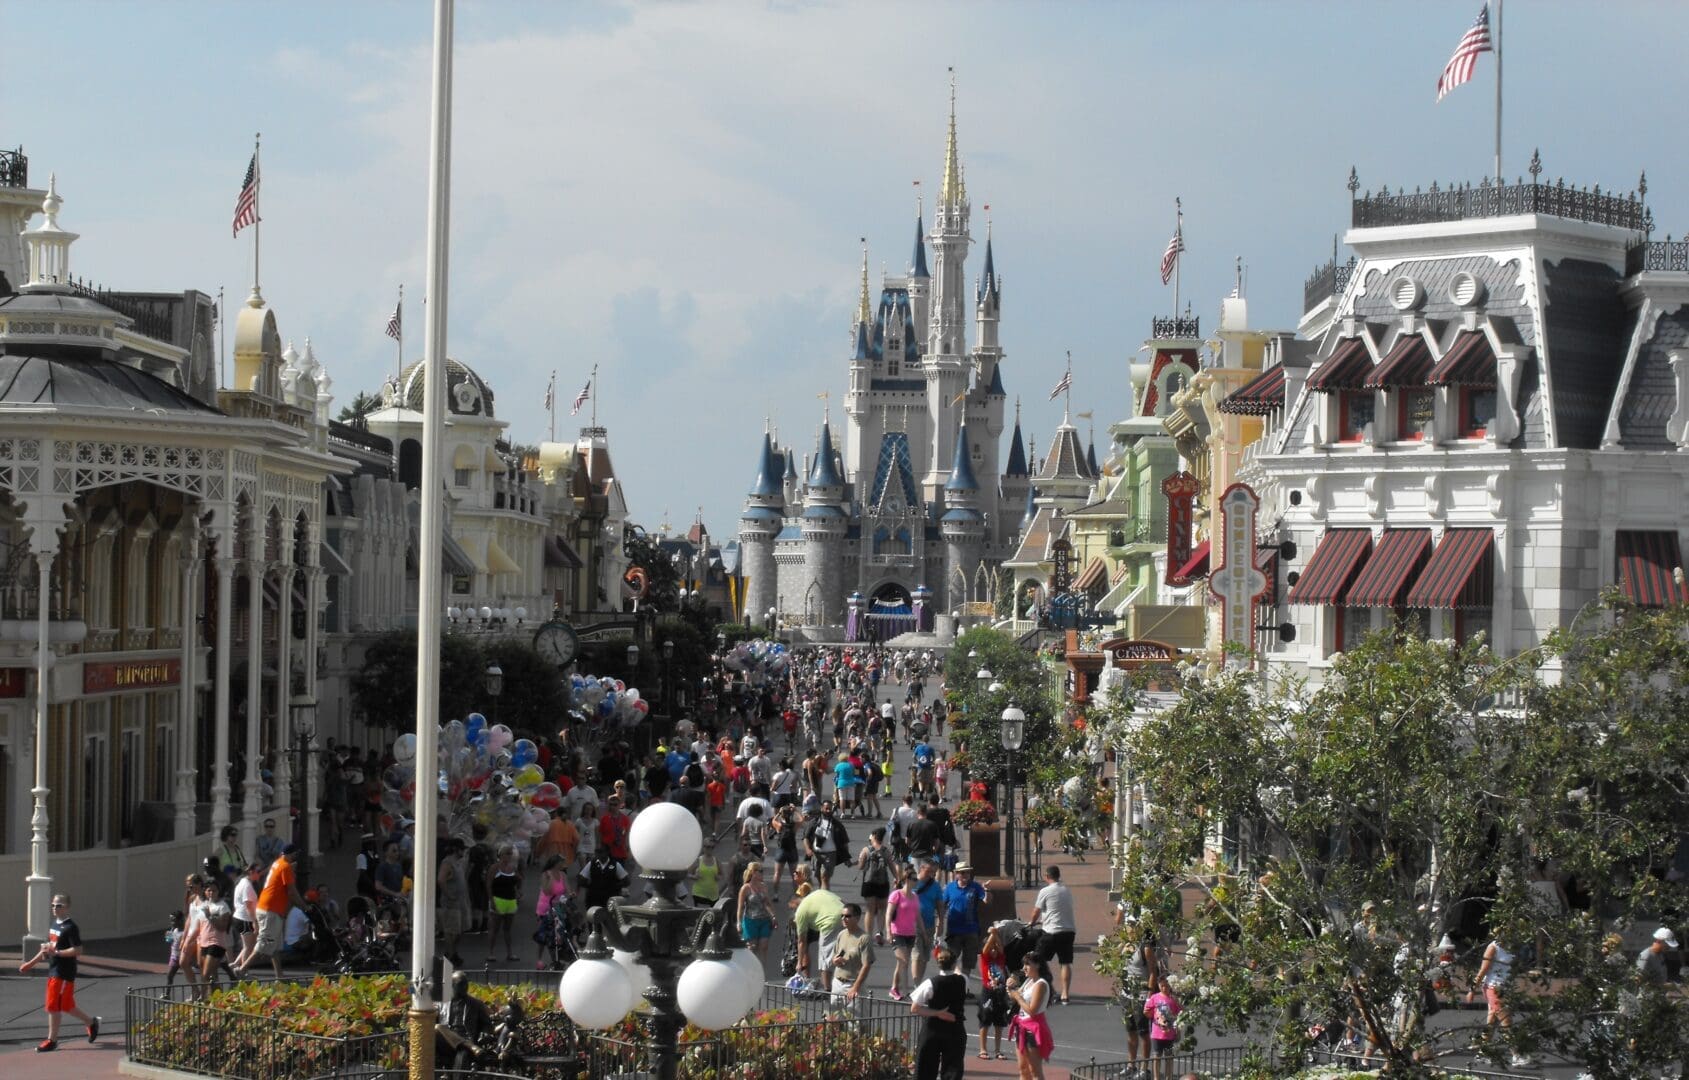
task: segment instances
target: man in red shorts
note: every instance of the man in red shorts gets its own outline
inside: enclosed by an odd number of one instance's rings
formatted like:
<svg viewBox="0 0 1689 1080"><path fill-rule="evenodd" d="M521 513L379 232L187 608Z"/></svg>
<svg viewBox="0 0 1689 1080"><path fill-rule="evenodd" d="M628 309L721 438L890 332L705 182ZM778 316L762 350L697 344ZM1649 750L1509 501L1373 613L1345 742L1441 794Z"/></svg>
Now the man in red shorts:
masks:
<svg viewBox="0 0 1689 1080"><path fill-rule="evenodd" d="M82 945L79 928L69 914L70 902L66 894L52 896L51 906L52 920L48 933L48 940L35 956L20 965L20 972L28 972L45 959L48 964L45 1010L48 1018L48 1037L35 1048L41 1053L57 1050L62 1016L67 1013L84 1023L89 1043L98 1039L100 1020L85 1013L76 1006L74 987Z"/></svg>

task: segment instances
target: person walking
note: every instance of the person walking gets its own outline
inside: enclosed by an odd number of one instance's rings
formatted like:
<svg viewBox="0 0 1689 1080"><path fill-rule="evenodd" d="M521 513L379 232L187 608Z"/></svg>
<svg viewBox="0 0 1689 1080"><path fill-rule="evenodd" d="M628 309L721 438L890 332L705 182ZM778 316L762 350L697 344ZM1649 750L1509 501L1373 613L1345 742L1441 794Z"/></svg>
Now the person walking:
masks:
<svg viewBox="0 0 1689 1080"><path fill-rule="evenodd" d="M1028 952L1023 959L1021 975L1007 980L1008 997L1020 1009L1010 1024L1010 1031L1017 1050L1017 1062L1022 1080L1044 1080L1043 1064L1051 1055L1054 1046L1053 1037L1046 1014L1050 993L1047 971L1034 952Z"/></svg>
<svg viewBox="0 0 1689 1080"><path fill-rule="evenodd" d="M1480 986L1483 991L1487 1008L1485 1024L1487 1030L1497 1025L1506 1033L1511 1033L1511 1018L1505 1003L1504 996L1507 985L1511 980L1515 956L1499 935L1488 942L1472 988L1466 993L1466 1002L1472 1002ZM1514 1050L1510 1063L1515 1068L1529 1067L1535 1062L1527 1055Z"/></svg>
<svg viewBox="0 0 1689 1080"><path fill-rule="evenodd" d="M929 859L916 863L915 880L912 888L920 907L920 919L917 926L916 940L912 954L911 979L917 981L922 979L937 936L937 915L944 888L938 883L936 863Z"/></svg>
<svg viewBox="0 0 1689 1080"><path fill-rule="evenodd" d="M875 955L870 930L864 925L862 906L855 903L845 903L840 911L841 926L834 938L832 950L825 963L830 973L831 1001L835 1008L853 1008L866 987L867 978L873 966Z"/></svg>
<svg viewBox="0 0 1689 1080"><path fill-rule="evenodd" d="M505 843L498 849L497 860L487 878L487 891L490 901L490 928L488 942L488 958L494 957L501 930L504 937L507 961L516 961L513 943L513 928L515 916L519 908L523 881L514 846Z"/></svg>
<svg viewBox="0 0 1689 1080"><path fill-rule="evenodd" d="M220 881L212 880L205 884L205 901L198 930L198 941L204 992L208 994L216 985L218 966L226 966L231 940L230 929L233 923L233 914L230 906L223 896L223 890Z"/></svg>
<svg viewBox="0 0 1689 1080"><path fill-rule="evenodd" d="M69 894L56 894L51 899L51 920L47 940L34 956L20 964L19 972L28 973L45 960L48 966L45 1005L48 1021L47 1038L36 1047L37 1052L51 1052L58 1049L58 1039L63 1017L66 1013L84 1023L89 1043L97 1041L101 1018L85 1013L77 1007L75 995L78 961L84 951L80 931L70 912Z"/></svg>
<svg viewBox="0 0 1689 1080"><path fill-rule="evenodd" d="M974 878L972 865L964 862L955 866L955 878L944 888L938 910L938 936L961 957L964 973L975 964L980 946L980 932L979 913L986 900L985 890Z"/></svg>
<svg viewBox="0 0 1689 1080"><path fill-rule="evenodd" d="M848 832L835 815L833 802L823 802L815 818L808 825L805 834L805 852L818 888L829 888L833 870L839 862L848 860Z"/></svg>
<svg viewBox="0 0 1689 1080"><path fill-rule="evenodd" d="M1053 958L1058 965L1059 1001L1064 1006L1068 1005L1077 925L1072 892L1061 880L1061 867L1052 864L1045 867L1043 874L1046 883L1036 897L1030 922L1038 924L1044 932L1039 948L1041 957L1046 963Z"/></svg>
<svg viewBox="0 0 1689 1080"><path fill-rule="evenodd" d="M745 867L737 899L737 907L741 937L749 951L761 961L765 957L775 923L761 862L754 862Z"/></svg>
<svg viewBox="0 0 1689 1080"><path fill-rule="evenodd" d="M987 933L979 959L981 990L977 1012L979 1027L979 1059L987 1059L991 1056L987 1051L987 1034L989 1029L995 1033L995 1057L999 1060L1007 1060L1002 1045L1004 1030L1009 1025L1013 1010L1008 994L1009 965L999 930L994 926Z"/></svg>
<svg viewBox="0 0 1689 1080"><path fill-rule="evenodd" d="M858 853L857 866L861 873L860 891L866 914L867 926L872 928L877 944L883 944L885 939L880 935L880 927L891 890L894 875L892 854L884 845L884 828L876 828L869 835L869 843Z"/></svg>
<svg viewBox="0 0 1689 1080"><path fill-rule="evenodd" d="M961 1080L964 1074L964 1060L966 1052L966 1033L963 1015L967 985L967 978L954 970L957 958L951 950L941 944L935 952L938 974L924 981L912 991L910 996L912 1011L925 1020L916 1051L916 1080Z"/></svg>
<svg viewBox="0 0 1689 1080"><path fill-rule="evenodd" d="M843 926L844 901L826 887L817 887L808 893L798 904L793 917L793 925L799 945L798 973L805 976L815 985L825 986L819 970L828 968L836 939ZM818 945L818 967L811 967L809 948L811 941Z"/></svg>
<svg viewBox="0 0 1689 1080"><path fill-rule="evenodd" d="M233 897L232 943L238 943L237 954L230 968L237 969L249 962L256 947L257 904L259 893L259 885L263 877L263 867L255 862L247 866L235 885Z"/></svg>
<svg viewBox="0 0 1689 1080"><path fill-rule="evenodd" d="M904 868L900 873L897 887L886 901L884 919L884 937L893 947L894 963L890 992L892 1000L904 1000L902 986L905 979L913 988L912 952L915 946L921 917L920 902L913 890L915 875Z"/></svg>
<svg viewBox="0 0 1689 1080"><path fill-rule="evenodd" d="M1152 987L1155 991L1145 1002L1143 1011L1151 1020L1151 1080L1159 1080L1162 1074L1162 1059L1170 1056L1179 1038L1176 1019L1182 1009L1167 978L1161 975L1152 976Z"/></svg>
<svg viewBox="0 0 1689 1080"><path fill-rule="evenodd" d="M281 978L280 953L284 938L286 918L291 907L304 905L304 901L297 885L292 859L298 852L298 845L289 844L269 867L264 886L260 893L257 905L257 934L254 949L245 964L236 969L236 973L244 975L259 956L269 957L275 978Z"/></svg>

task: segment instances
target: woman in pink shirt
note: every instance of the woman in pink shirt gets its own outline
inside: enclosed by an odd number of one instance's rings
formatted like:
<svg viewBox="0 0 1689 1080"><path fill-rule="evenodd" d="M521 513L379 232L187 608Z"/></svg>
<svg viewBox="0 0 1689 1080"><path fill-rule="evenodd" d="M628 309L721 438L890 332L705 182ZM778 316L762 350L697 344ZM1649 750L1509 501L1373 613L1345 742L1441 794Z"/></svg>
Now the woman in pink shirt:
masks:
<svg viewBox="0 0 1689 1080"><path fill-rule="evenodd" d="M914 875L904 870L897 887L886 900L884 922L886 936L893 946L895 959L890 994L892 1000L903 1000L903 992L900 986L903 977L907 972L913 982L911 957L917 936L920 917L920 899L913 891Z"/></svg>

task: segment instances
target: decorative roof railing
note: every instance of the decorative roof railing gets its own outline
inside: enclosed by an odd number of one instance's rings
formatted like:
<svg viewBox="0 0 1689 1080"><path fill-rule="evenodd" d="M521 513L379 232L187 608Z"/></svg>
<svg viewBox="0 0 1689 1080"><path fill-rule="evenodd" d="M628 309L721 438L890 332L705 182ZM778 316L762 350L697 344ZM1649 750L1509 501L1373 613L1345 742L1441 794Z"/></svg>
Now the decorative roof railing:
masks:
<svg viewBox="0 0 1689 1080"><path fill-rule="evenodd" d="M1344 264L1338 264L1335 257L1314 271L1305 281L1304 292L1304 313L1311 311L1327 300L1342 293L1346 286L1356 265L1356 260L1353 255Z"/></svg>
<svg viewBox="0 0 1689 1080"><path fill-rule="evenodd" d="M135 330L158 341L173 342L173 324L169 317L145 302L130 296L91 285L84 280L73 278L67 283L72 292L93 300L131 319Z"/></svg>
<svg viewBox="0 0 1689 1080"><path fill-rule="evenodd" d="M1668 235L1664 241L1638 240L1627 247L1625 273L1627 277L1648 271L1689 272L1689 238L1675 241Z"/></svg>
<svg viewBox="0 0 1689 1080"><path fill-rule="evenodd" d="M0 186L25 189L28 185L28 160L20 146L15 150L0 150Z"/></svg>
<svg viewBox="0 0 1689 1080"><path fill-rule="evenodd" d="M1200 338L1200 317L1187 314L1182 316L1152 317L1152 339L1178 339L1182 338L1195 339Z"/></svg>
<svg viewBox="0 0 1689 1080"><path fill-rule="evenodd" d="M1434 181L1429 190L1390 192L1387 186L1358 195L1359 181L1352 167L1348 183L1352 201L1351 224L1357 228L1424 224L1528 214L1536 214L1623 228L1647 234L1652 229L1652 218L1644 202L1647 189L1645 172L1640 178L1637 189L1628 193L1567 185L1562 178L1550 183L1539 181L1542 168L1540 156L1534 153L1529 168L1532 179L1509 184L1503 179L1484 178L1477 186L1467 183L1440 187Z"/></svg>

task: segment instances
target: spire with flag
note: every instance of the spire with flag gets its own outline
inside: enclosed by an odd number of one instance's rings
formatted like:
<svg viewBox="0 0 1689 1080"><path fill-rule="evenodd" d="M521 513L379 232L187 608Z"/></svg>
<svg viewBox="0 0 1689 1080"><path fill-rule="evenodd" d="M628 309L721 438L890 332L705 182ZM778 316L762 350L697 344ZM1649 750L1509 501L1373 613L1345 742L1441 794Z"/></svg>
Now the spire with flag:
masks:
<svg viewBox="0 0 1689 1080"><path fill-rule="evenodd" d="M261 180L260 155L261 134L255 134L255 146L237 200L232 223L232 236L237 238L241 231L250 224L253 228L254 262L254 276L252 292L248 300L250 306L261 307L263 303L260 290L260 226L259 191Z"/></svg>

